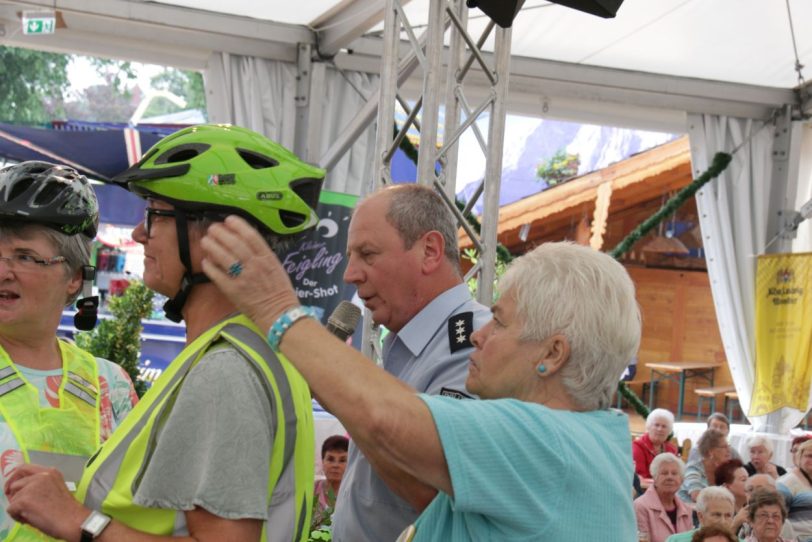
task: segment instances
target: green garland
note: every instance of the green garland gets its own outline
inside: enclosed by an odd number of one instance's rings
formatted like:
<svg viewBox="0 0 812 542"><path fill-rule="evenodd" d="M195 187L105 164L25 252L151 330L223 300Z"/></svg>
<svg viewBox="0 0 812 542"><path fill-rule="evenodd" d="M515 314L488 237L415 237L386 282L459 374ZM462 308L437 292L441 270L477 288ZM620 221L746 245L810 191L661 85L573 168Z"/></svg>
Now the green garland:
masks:
<svg viewBox="0 0 812 542"><path fill-rule="evenodd" d="M724 171L732 159L732 155L720 152L714 155L711 165L702 175L693 181L665 203L659 210L643 222L616 246L609 254L618 260L625 253L638 241L661 222L676 211L688 198L693 196L699 189ZM646 418L649 413L649 409L631 389L622 380L618 386L618 392L634 409L640 415ZM648 391L653 394L653 389Z"/></svg>

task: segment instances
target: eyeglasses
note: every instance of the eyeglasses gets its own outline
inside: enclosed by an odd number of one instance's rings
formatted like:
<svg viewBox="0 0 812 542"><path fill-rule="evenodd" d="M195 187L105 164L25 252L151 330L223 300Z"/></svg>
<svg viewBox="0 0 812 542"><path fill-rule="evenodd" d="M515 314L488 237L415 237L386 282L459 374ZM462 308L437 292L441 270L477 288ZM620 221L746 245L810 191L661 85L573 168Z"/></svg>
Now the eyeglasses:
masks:
<svg viewBox="0 0 812 542"><path fill-rule="evenodd" d="M759 512L755 514L755 518L762 521L769 520L780 522L783 518L782 514L778 513Z"/></svg>
<svg viewBox="0 0 812 542"><path fill-rule="evenodd" d="M176 212L172 210L166 210L153 208L149 207L145 207L144 216L144 221L145 231L148 238L152 237L151 236L152 218L154 216L171 217L176 217Z"/></svg>
<svg viewBox="0 0 812 542"><path fill-rule="evenodd" d="M68 262L64 256L58 256L45 259L36 257L30 254L15 254L11 256L0 256L0 261L4 261L11 271L34 271L48 267L56 264Z"/></svg>

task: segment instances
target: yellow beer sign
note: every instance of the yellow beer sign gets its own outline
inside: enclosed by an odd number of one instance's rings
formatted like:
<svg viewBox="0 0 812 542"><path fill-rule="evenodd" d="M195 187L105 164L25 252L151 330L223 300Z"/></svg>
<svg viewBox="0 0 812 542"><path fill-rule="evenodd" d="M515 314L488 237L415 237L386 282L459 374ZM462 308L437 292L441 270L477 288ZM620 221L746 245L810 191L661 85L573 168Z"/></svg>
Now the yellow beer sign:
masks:
<svg viewBox="0 0 812 542"><path fill-rule="evenodd" d="M756 367L754 389L749 416L759 416L773 412L783 407L790 407L803 411L807 411L812 375L812 300L809 295L812 288L812 253L763 255L758 257L756 283L755 326L756 338Z"/></svg>

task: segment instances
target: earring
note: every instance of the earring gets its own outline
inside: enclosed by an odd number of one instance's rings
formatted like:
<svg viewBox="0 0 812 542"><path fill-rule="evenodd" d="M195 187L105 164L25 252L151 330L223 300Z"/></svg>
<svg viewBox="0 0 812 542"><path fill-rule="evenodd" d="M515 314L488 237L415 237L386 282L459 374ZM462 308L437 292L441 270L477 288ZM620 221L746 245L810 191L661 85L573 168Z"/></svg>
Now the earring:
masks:
<svg viewBox="0 0 812 542"><path fill-rule="evenodd" d="M543 364L542 364L537 367L537 371L541 374L544 374L547 370L546 366Z"/></svg>

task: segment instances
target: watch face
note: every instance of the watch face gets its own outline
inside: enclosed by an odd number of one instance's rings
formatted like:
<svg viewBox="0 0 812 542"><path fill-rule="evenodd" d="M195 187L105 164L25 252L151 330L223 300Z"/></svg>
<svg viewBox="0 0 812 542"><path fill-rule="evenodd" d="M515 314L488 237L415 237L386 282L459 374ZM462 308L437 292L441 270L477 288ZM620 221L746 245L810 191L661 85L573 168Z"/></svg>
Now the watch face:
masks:
<svg viewBox="0 0 812 542"><path fill-rule="evenodd" d="M93 514L89 517L85 527L87 530L95 533L105 525L108 520L105 516L98 514Z"/></svg>

